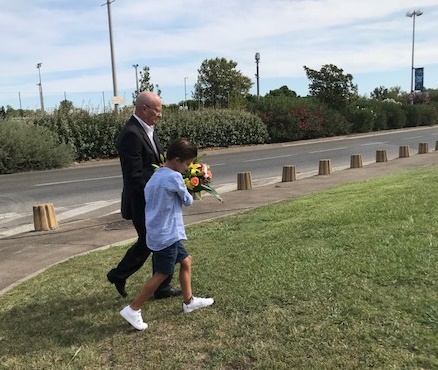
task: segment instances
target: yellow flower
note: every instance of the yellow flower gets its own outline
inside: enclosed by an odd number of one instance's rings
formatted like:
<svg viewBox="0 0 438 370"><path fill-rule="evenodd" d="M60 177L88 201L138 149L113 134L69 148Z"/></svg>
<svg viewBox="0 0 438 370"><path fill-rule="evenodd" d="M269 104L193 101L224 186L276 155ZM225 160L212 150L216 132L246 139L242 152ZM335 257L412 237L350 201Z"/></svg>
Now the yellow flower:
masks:
<svg viewBox="0 0 438 370"><path fill-rule="evenodd" d="M193 186L190 181L190 179L186 178L184 180L186 186L189 190L193 190Z"/></svg>

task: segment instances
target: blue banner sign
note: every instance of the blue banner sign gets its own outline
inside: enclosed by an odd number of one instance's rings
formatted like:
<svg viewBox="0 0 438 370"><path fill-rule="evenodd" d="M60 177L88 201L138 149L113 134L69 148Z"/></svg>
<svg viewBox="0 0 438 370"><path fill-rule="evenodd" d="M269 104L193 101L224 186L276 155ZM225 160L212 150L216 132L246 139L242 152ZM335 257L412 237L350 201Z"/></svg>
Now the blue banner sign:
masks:
<svg viewBox="0 0 438 370"><path fill-rule="evenodd" d="M417 91L422 91L424 88L424 84L423 86L424 80L424 68L415 68L415 85L414 90Z"/></svg>

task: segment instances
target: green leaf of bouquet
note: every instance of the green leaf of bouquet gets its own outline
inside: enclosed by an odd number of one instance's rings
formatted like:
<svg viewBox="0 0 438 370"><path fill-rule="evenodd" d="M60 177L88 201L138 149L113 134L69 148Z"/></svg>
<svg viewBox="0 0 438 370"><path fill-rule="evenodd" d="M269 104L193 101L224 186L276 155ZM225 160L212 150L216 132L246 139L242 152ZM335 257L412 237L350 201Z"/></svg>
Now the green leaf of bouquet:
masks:
<svg viewBox="0 0 438 370"><path fill-rule="evenodd" d="M213 196L218 200L222 202L223 202L223 200L217 191L213 188L207 185L202 184L201 186L200 184L201 189L207 192Z"/></svg>

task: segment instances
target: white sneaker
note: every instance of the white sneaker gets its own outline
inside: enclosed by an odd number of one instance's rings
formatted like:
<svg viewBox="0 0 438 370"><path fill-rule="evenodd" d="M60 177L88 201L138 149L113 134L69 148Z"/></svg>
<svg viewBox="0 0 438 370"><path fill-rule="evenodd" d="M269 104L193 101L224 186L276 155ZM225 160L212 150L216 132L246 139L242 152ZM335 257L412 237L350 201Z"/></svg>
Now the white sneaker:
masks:
<svg viewBox="0 0 438 370"><path fill-rule="evenodd" d="M143 321L141 314L141 310L136 311L134 310L128 305L120 311L120 315L127 321L135 328L138 330L144 330L148 328L148 324L144 322Z"/></svg>
<svg viewBox="0 0 438 370"><path fill-rule="evenodd" d="M204 298L192 297L191 303L187 304L183 303L182 305L184 314L185 313L189 313L197 309L203 308L212 305L215 301L211 298Z"/></svg>

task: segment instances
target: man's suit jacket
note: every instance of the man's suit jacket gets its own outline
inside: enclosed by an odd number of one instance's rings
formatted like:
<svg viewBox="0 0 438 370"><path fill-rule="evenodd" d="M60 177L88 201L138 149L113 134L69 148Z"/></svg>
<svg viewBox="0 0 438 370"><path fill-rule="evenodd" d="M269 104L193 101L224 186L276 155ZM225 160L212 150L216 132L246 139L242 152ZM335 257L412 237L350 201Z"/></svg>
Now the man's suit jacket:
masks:
<svg viewBox="0 0 438 370"><path fill-rule="evenodd" d="M152 164L160 164L159 154L164 155L164 151L160 143L157 135L154 130L153 139L158 152L158 157L155 152L147 133L135 117L131 116L120 133L117 142L117 147L120 159L123 177L123 186L121 204L121 212L123 218L144 223L144 209L145 205L144 192L144 188L154 171Z"/></svg>

